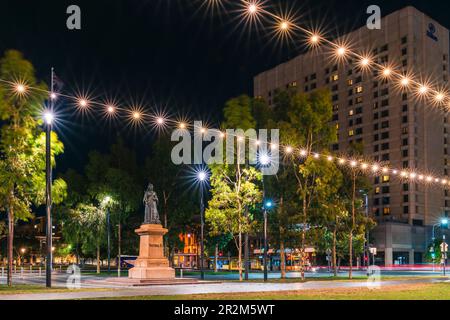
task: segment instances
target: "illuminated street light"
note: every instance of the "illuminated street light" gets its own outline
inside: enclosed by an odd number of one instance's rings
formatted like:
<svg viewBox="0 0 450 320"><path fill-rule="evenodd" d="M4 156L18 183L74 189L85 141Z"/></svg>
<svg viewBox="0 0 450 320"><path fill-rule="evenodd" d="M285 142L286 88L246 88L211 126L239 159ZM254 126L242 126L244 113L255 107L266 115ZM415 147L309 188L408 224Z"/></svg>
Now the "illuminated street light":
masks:
<svg viewBox="0 0 450 320"><path fill-rule="evenodd" d="M201 231L201 242L200 269L200 276L203 281L204 278L204 253L204 208L204 198L203 200L204 194L203 185L207 179L208 175L206 171L202 170L198 172L197 173L197 179L200 184L201 184L200 191L200 209Z"/></svg>
<svg viewBox="0 0 450 320"><path fill-rule="evenodd" d="M47 125L51 125L53 123L54 119L54 114L50 111L48 110L44 112L43 116L44 120Z"/></svg>
<svg viewBox="0 0 450 320"><path fill-rule="evenodd" d="M266 166L270 164L271 162L270 156L266 153L263 153L259 155L259 163L264 166Z"/></svg>

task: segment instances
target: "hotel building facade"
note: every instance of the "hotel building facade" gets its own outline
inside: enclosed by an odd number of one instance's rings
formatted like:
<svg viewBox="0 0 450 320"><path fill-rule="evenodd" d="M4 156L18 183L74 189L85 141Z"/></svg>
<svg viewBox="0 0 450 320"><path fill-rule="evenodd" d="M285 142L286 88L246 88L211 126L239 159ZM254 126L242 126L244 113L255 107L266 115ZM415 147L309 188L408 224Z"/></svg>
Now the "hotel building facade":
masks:
<svg viewBox="0 0 450 320"><path fill-rule="evenodd" d="M310 92L319 88L328 88L331 93L333 108L333 122L338 128L338 142L330 147L334 154L346 154L351 143L360 142L364 145L364 157L389 165L394 168L409 168L439 176L448 176L449 160L450 117L437 106L433 106L429 99L419 99L412 91L402 91L395 81L383 80L374 72L361 70L356 61L337 62L332 59L331 51L314 49L254 77L254 95L263 98L271 105L276 91L295 86L299 92ZM385 175L370 177L373 187L369 195L369 212L377 222L377 227L371 231L370 243L377 248L377 264L385 265L422 263L431 239L431 229L450 209L450 193L439 186L403 181L396 177ZM407 7L383 17L380 30L370 30L365 26L336 40L351 40L351 51L370 54L376 62L406 72L413 72L414 76L423 77L423 81L432 81L433 86L443 88L447 86L449 74L449 30L413 7Z"/></svg>

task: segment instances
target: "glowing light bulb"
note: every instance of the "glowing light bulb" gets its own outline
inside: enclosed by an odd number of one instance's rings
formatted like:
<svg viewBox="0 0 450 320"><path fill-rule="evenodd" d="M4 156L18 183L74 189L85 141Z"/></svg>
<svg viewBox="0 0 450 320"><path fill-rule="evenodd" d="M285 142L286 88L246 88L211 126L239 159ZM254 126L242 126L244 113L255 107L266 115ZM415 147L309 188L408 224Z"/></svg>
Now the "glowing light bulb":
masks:
<svg viewBox="0 0 450 320"><path fill-rule="evenodd" d="M292 153L293 149L292 147L288 146L285 148L285 152L289 154Z"/></svg>
<svg viewBox="0 0 450 320"><path fill-rule="evenodd" d="M391 75L392 71L390 68L385 68L383 71L383 76L385 77L389 77Z"/></svg>
<svg viewBox="0 0 450 320"><path fill-rule="evenodd" d="M327 159L327 160L331 162L332 160L333 162L333 157L332 156L328 156Z"/></svg>
<svg viewBox="0 0 450 320"><path fill-rule="evenodd" d="M339 47L336 52L337 52L337 55L342 57L343 56L346 54L347 49L344 47Z"/></svg>
<svg viewBox="0 0 450 320"><path fill-rule="evenodd" d="M107 107L107 111L109 114L113 114L115 111L115 107L111 105L108 105Z"/></svg>
<svg viewBox="0 0 450 320"><path fill-rule="evenodd" d="M222 133L221 131L220 136L222 139L225 138L226 135L223 131Z"/></svg>
<svg viewBox="0 0 450 320"><path fill-rule="evenodd" d="M78 102L79 106L84 108L88 106L88 103L86 99L80 99Z"/></svg>
<svg viewBox="0 0 450 320"><path fill-rule="evenodd" d="M271 144L270 146L271 150L277 150L278 148L279 147L275 144Z"/></svg>
<svg viewBox="0 0 450 320"><path fill-rule="evenodd" d="M384 173L388 173L389 169L388 171L388 168L383 168L382 171Z"/></svg>
<svg viewBox="0 0 450 320"><path fill-rule="evenodd" d="M409 78L405 77L404 76L401 80L401 85L405 87L409 85L410 81Z"/></svg>
<svg viewBox="0 0 450 320"><path fill-rule="evenodd" d="M351 161L350 163L351 167L356 167L357 163L356 161Z"/></svg>
<svg viewBox="0 0 450 320"><path fill-rule="evenodd" d="M370 59L365 57L366 58L362 58L360 62L360 65L363 67L368 67L370 63Z"/></svg>
<svg viewBox="0 0 450 320"><path fill-rule="evenodd" d="M422 95L428 92L428 87L425 85L421 85L419 88L419 93Z"/></svg>
<svg viewBox="0 0 450 320"><path fill-rule="evenodd" d="M313 156L315 159L319 159L320 157L321 156L317 153L316 152Z"/></svg>
<svg viewBox="0 0 450 320"><path fill-rule="evenodd" d="M437 100L435 101L442 102L444 100L445 96L443 93L437 93L435 99Z"/></svg>
<svg viewBox="0 0 450 320"><path fill-rule="evenodd" d="M410 176L411 179L415 179L417 176L417 174L415 173L411 173Z"/></svg>
<svg viewBox="0 0 450 320"><path fill-rule="evenodd" d="M368 164L364 163L361 165L361 168L365 170L366 169L368 168Z"/></svg>
<svg viewBox="0 0 450 320"><path fill-rule="evenodd" d="M318 44L320 40L320 36L319 36L315 34L313 34L310 38L310 43L314 45Z"/></svg>
<svg viewBox="0 0 450 320"><path fill-rule="evenodd" d="M253 15L257 13L258 11L258 7L255 3L251 3L250 5L249 3L247 10L249 14Z"/></svg>
<svg viewBox="0 0 450 320"><path fill-rule="evenodd" d="M345 162L345 160L343 159L339 159L338 163L339 161L339 164L344 164Z"/></svg>
<svg viewBox="0 0 450 320"><path fill-rule="evenodd" d="M270 158L268 154L264 153L260 155L259 160L260 164L265 166L270 164Z"/></svg>
<svg viewBox="0 0 450 320"><path fill-rule="evenodd" d="M26 88L25 85L18 83L20 84L16 84L15 87L15 91L19 94L24 94L26 92Z"/></svg>
<svg viewBox="0 0 450 320"><path fill-rule="evenodd" d="M289 22L285 21L282 21L279 26L280 30L283 31L287 31L289 28Z"/></svg>
<svg viewBox="0 0 450 320"><path fill-rule="evenodd" d="M182 122L180 123L179 124L179 128L182 129L186 129L186 124Z"/></svg>
<svg viewBox="0 0 450 320"><path fill-rule="evenodd" d="M50 111L46 111L45 113L44 111L43 117L45 121L46 124L51 125L53 123L54 119L54 114Z"/></svg>
<svg viewBox="0 0 450 320"><path fill-rule="evenodd" d="M379 166L377 165L373 165L372 167L372 171L374 171L374 172L379 170Z"/></svg>
<svg viewBox="0 0 450 320"><path fill-rule="evenodd" d="M137 111L133 112L133 117L135 120L139 120L141 117L141 113Z"/></svg>
<svg viewBox="0 0 450 320"><path fill-rule="evenodd" d="M50 95L50 98L53 100L57 98L57 97L56 93L52 92Z"/></svg>
<svg viewBox="0 0 450 320"><path fill-rule="evenodd" d="M305 149L301 149L303 150L300 150L300 155L303 157L307 156L307 151Z"/></svg>
<svg viewBox="0 0 450 320"><path fill-rule="evenodd" d="M162 117L158 117L156 120L157 124L159 125L163 125L165 121L164 120Z"/></svg>
<svg viewBox="0 0 450 320"><path fill-rule="evenodd" d="M202 134L206 133L206 128L201 128L200 131ZM239 139L238 137L238 141L241 141Z"/></svg>

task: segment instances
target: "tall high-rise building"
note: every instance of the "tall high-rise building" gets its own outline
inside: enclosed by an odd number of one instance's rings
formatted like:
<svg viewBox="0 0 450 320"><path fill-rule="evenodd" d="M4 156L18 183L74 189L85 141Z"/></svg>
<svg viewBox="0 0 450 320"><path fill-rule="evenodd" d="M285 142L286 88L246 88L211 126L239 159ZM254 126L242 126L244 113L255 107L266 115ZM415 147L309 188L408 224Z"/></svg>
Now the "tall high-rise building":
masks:
<svg viewBox="0 0 450 320"><path fill-rule="evenodd" d="M260 74L254 78L254 95L265 99L271 106L276 91L295 86L299 92L310 92L319 88L330 88L333 106L333 122L338 128L338 143L330 147L333 152L347 154L351 143L362 142L365 157L395 168L407 168L440 176L448 176L449 164L449 117L443 108L427 99L423 99L412 90L402 90L398 82L388 78L384 80L380 73L362 70L356 59L338 62L333 57L332 50L328 49L310 51ZM386 265L421 263L431 241L431 229L450 208L450 195L443 187L432 184L416 183L381 174L370 177L373 187L369 195L369 211L378 224L371 234L371 242L377 249L377 263ZM442 89L447 88L449 73L449 30L413 7L407 7L383 17L380 30L373 30L363 27L335 40L351 44L352 51L370 55L374 61L415 76L420 80Z"/></svg>

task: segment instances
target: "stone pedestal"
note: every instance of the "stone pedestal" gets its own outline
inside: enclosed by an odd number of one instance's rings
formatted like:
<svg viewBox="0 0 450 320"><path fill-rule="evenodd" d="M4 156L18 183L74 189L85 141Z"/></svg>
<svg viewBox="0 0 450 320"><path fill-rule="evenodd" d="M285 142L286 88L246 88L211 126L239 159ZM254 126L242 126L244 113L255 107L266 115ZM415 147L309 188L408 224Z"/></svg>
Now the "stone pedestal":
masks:
<svg viewBox="0 0 450 320"><path fill-rule="evenodd" d="M175 279L175 270L169 267L169 263L168 259L164 257L163 246L163 236L169 231L158 224L145 224L140 226L140 228L134 231L140 236L140 245L139 256L136 260L133 268L129 270L129 279L152 280L159 280L163 279L166 280Z"/></svg>

